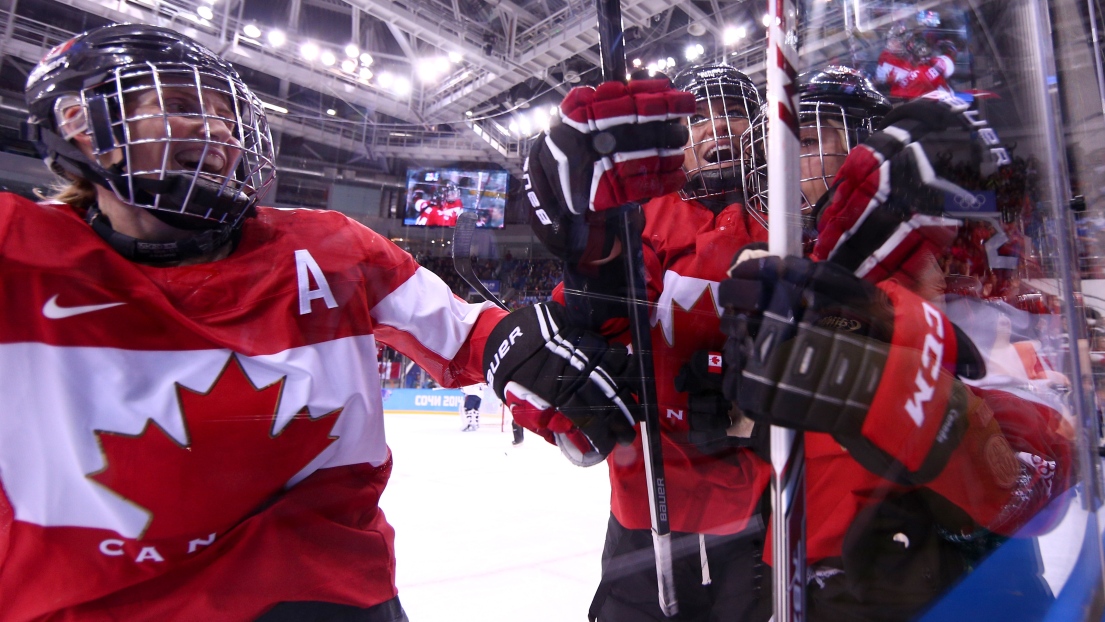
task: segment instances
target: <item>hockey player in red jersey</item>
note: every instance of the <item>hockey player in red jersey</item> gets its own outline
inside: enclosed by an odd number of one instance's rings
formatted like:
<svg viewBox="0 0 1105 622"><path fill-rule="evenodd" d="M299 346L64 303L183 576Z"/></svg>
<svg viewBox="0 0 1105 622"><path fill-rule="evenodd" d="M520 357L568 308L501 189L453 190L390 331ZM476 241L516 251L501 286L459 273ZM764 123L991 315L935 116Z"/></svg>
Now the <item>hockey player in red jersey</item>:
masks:
<svg viewBox="0 0 1105 622"><path fill-rule="evenodd" d="M455 183L448 180L444 186L435 189L431 199L425 203L415 224L427 226L455 226L457 218L463 210L463 206L460 196L459 189Z"/></svg>
<svg viewBox="0 0 1105 622"><path fill-rule="evenodd" d="M833 264L755 259L716 289L682 290L693 278L676 272L683 262L706 261L717 240L679 204L662 197L646 204L645 259L654 311L654 338L669 514L680 620L765 619L770 612L763 545L762 495L769 470L764 459L766 422L813 430L808 449L810 495L808 557L813 565L815 619L907 619L961 575L987 545L985 533L1010 534L1065 487L1071 449L1058 411L1010 399L984 400L964 387L982 371L978 356L929 299L942 292L942 275L929 254L901 245L909 260L876 273L892 294L882 294ZM500 324L489 340L489 381L528 426L554 442L579 465L607 458L612 480L612 512L600 586L590 616L602 620L660 620L639 446L630 428L633 406L624 376L626 351L571 325L561 306L548 305ZM544 238L555 241L571 226L563 205L575 214L610 206L627 197L641 198L663 183L665 149L657 149L651 185L633 177L650 166L615 168L593 155L594 168L561 166L574 134L552 130L530 155L527 181ZM762 329L766 309L783 318L801 315L785 305L827 299L808 316L812 323L825 316L828 328L860 328L860 335L900 346L884 377L869 374L883 368L872 359L850 360L852 373L826 374L827 349L805 360L802 348L771 348L770 336L787 333ZM822 224L821 253L829 252L886 191L898 198L864 225L873 228L913 213L904 208L913 192L906 149L896 168L898 186L869 179L869 174L891 175L888 169L843 166L830 184L826 168L803 189L812 203L831 185L849 210L830 209ZM720 391L721 360L709 350L678 350L687 334L705 347L717 348L717 313L708 303L727 302L733 313L726 332L736 336L754 324L758 342L733 336L727 343L728 376L742 378L752 355L779 352L788 365L762 360L750 377L775 383L757 392L756 383L730 383L730 394L744 410L734 410ZM881 401L859 401L860 410L840 406L864 394L843 392L832 411L806 409L820 378L875 379L865 390L881 389ZM702 178L690 178L687 191L734 179L717 166L733 143L718 135L714 145L701 142L693 127L686 167L705 161ZM894 130L873 136L872 152L919 129L924 120L905 115ZM841 257L885 259L862 242L886 239L892 227L881 236L852 235ZM822 132L838 132L861 109L852 98L836 118L825 105ZM609 391L577 398L569 380L598 373ZM752 215L716 224L754 241L757 224ZM632 104L606 101L600 88L588 113L621 112ZM917 223L937 224L926 212L889 239L900 242ZM616 253L616 243L609 243L590 256L605 259ZM507 337L511 325L521 334L541 335L537 342ZM708 96L727 92L726 84L701 89ZM913 437L901 421L907 419L924 433ZM670 222L653 208L661 205L675 214ZM794 381L801 373L816 374L815 380ZM565 117L577 111L570 94ZM684 397L666 387L668 382L688 394ZM710 102L703 117L718 114ZM580 127L604 128L601 120ZM690 322L672 321L687 312Z"/></svg>
<svg viewBox="0 0 1105 622"><path fill-rule="evenodd" d="M945 316L942 258L961 222L943 215L948 196L973 197L1009 164L1009 156L985 120L954 96L934 94L889 113L886 127L849 155L839 172L818 223L819 236L813 254L819 261L762 257L736 264L721 291L726 314L726 392L759 425L770 423L806 431L807 557L811 565L808 613L813 620L909 620L959 579L998 543L1021 528L1067 488L1072 467L1072 430L1063 418L1062 398L1014 391L992 379L971 337ZM1032 567L1009 593L1045 592ZM1003 208L1020 209L1015 196Z"/></svg>
<svg viewBox="0 0 1105 622"><path fill-rule="evenodd" d="M230 65L190 39L165 28L118 24L89 31L53 49L28 77L29 126L49 166L69 183L43 204L0 194L0 285L5 303L0 330L0 536L0 620L29 620L406 620L395 587L394 532L377 505L393 464L384 437L376 343L384 343L408 355L446 387L480 382L484 340L503 313L486 305L468 305L452 295L445 284L389 241L337 212L270 209L256 204L274 180L274 151L262 105Z"/></svg>
<svg viewBox="0 0 1105 622"><path fill-rule="evenodd" d="M878 91L864 75L855 69L838 65L832 65L799 75L799 153L801 209L808 248L816 237L814 217L816 206L832 185L834 179L850 151L869 137L875 126L891 109L890 101ZM761 111L742 139L748 163L746 185L749 205L766 216L769 188L767 170L768 122L766 111Z"/></svg>
<svg viewBox="0 0 1105 622"><path fill-rule="evenodd" d="M899 29L888 36L886 48L880 53L876 75L877 80L888 85L891 97L903 100L912 99L936 90L952 92L947 81L954 73L957 50L953 42L943 39L937 42L934 49L923 32L907 32Z"/></svg>
<svg viewBox="0 0 1105 622"><path fill-rule="evenodd" d="M770 576L761 560L764 532L762 499L771 467L755 454L747 420L733 418L720 390L720 351L725 339L719 328L718 282L725 278L729 260L743 246L766 239L766 227L743 204L740 136L761 104L756 88L744 74L728 66L698 66L677 76L671 91L667 79L629 83L634 102L607 96L609 90L621 96L625 88L609 82L596 89L574 89L560 108L566 121L535 146L528 160L528 184L534 192L537 234L552 247L566 248L565 257L578 264L617 254L615 242L602 228L601 214L592 217L591 248L566 249L571 212L597 214L593 210L660 195L644 204L643 246L648 298L654 305L652 320L655 374L680 620L766 620L770 614ZM615 412L609 419L612 431L571 411L568 422L550 409L533 408L545 403L579 412L589 404L560 404L549 395L559 393L528 372L515 346L492 385L527 427L554 442L578 464L592 464L606 456L612 487L611 511L603 560L603 575L590 611L590 618L613 622L666 619L659 607L642 445ZM615 162L608 166L578 146L575 133L591 132L633 107L640 125L627 127L617 138L639 155L643 136L657 141L647 162ZM623 369L624 349L601 354L605 371ZM563 326L569 322L560 305L547 305L545 323ZM605 339L594 335L589 342L588 360L604 347ZM620 389L627 380L610 374L618 385L615 397L633 405ZM579 100L589 101L584 122ZM726 419L720 431L712 420ZM560 184L571 185L568 197Z"/></svg>

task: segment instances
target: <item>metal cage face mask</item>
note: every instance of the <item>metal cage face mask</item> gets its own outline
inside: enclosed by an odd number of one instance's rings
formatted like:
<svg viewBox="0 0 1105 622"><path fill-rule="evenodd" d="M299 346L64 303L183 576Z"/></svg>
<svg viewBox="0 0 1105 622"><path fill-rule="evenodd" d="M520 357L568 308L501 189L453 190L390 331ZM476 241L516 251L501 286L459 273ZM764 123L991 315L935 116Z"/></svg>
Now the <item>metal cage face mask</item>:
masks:
<svg viewBox="0 0 1105 622"><path fill-rule="evenodd" d="M837 103L819 101L801 102L799 123L801 208L803 216L811 216L815 204L828 189L849 151L865 139L872 129L872 119L858 114ZM741 147L747 162L744 173L749 207L766 214L768 203L767 136L767 115L759 114L742 138Z"/></svg>
<svg viewBox="0 0 1105 622"><path fill-rule="evenodd" d="M122 202L150 210L168 223L192 229L223 224L234 226L275 180L275 152L262 104L239 78L208 68L184 64L148 62L114 69L103 82L87 85L79 94L85 118L85 132L91 137L94 155L102 167L113 174L108 180L109 187Z"/></svg>
<svg viewBox="0 0 1105 622"><path fill-rule="evenodd" d="M750 83L733 81L723 75L712 80L708 78L688 90L696 94L697 112L687 119L690 132L690 142L685 148L684 171L689 181L680 192L682 199L700 199L742 189L742 152L740 148L740 137L747 127L752 114L758 110L760 104L758 94Z"/></svg>

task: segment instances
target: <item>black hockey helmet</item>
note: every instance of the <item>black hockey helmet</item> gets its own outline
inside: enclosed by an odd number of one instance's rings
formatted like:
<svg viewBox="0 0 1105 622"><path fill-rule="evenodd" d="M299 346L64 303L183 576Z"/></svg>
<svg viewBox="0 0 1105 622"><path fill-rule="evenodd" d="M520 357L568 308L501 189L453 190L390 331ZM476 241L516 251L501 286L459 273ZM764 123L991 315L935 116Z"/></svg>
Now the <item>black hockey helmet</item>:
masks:
<svg viewBox="0 0 1105 622"><path fill-rule="evenodd" d="M453 180L449 180L438 186L434 189L434 199L439 202L452 202L460 199L460 191L458 186Z"/></svg>
<svg viewBox="0 0 1105 622"><path fill-rule="evenodd" d="M168 29L150 25L118 24L87 31L53 48L29 75L24 95L30 112L29 135L52 171L71 174L112 190L121 201L144 209L171 225L186 229L235 228L275 179L274 149L263 107L230 64L190 38ZM173 117L187 118L203 127L192 136L173 136L170 121ZM136 122L153 119L161 122L161 136L135 136L132 128ZM158 111L135 112L134 99L155 90ZM162 156L138 161L133 151L140 145L160 148ZM89 137L94 157L88 158L70 140L81 133ZM166 105L166 94L188 93L189 106ZM211 108L212 93L225 99L226 108ZM122 157L106 167L102 161Z"/></svg>
<svg viewBox="0 0 1105 622"><path fill-rule="evenodd" d="M690 67L677 74L673 81L674 88L692 93L699 104L698 109L688 120L692 138L685 150L684 172L689 180L680 193L684 199L711 197L742 189L742 155L739 147L740 137L750 120L759 110L761 101L758 91L747 75L727 65L707 64ZM710 122L708 132L696 131L696 126Z"/></svg>
<svg viewBox="0 0 1105 622"><path fill-rule="evenodd" d="M804 73L799 76L800 119L802 210L808 214L821 196L827 191L837 170L850 150L865 141L880 121L891 109L891 104L860 71L844 66L832 65ZM767 205L767 116L761 114L753 123L743 141L751 164L746 182L750 204L764 211Z"/></svg>

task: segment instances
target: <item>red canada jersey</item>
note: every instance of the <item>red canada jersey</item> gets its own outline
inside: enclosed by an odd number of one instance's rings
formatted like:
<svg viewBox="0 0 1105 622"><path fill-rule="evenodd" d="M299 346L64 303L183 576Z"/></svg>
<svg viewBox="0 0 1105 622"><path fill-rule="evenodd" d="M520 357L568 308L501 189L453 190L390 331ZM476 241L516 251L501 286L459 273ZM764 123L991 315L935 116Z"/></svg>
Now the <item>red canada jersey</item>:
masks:
<svg viewBox="0 0 1105 622"><path fill-rule="evenodd" d="M721 311L717 298L719 282L727 277L727 268L738 251L751 242L766 240L767 231L749 217L741 204L732 204L716 214L697 201L684 201L675 193L651 200L644 207L646 222L642 237L649 301L655 304L651 318L654 367L671 530L682 532L724 534L740 532L755 514L760 497L769 482L770 466L746 449L733 448L708 457L688 441L688 394L676 391L673 380L694 352L701 350L720 352L726 338L720 330ZM616 446L608 458L612 488L612 513L624 527L635 529L649 529L651 525L640 437L629 446Z"/></svg>
<svg viewBox="0 0 1105 622"><path fill-rule="evenodd" d="M429 202L421 211L419 216L414 223L417 225L432 226L455 226L458 217L463 210L462 204L460 200L448 201L441 203Z"/></svg>
<svg viewBox="0 0 1105 622"><path fill-rule="evenodd" d="M952 92L946 80L954 73L954 63L948 55L938 55L931 57L916 65L910 60L885 49L879 56L876 74L878 81L886 83L890 86L890 96L899 98L913 99L936 90Z"/></svg>
<svg viewBox="0 0 1105 622"><path fill-rule="evenodd" d="M244 226L238 247L224 260L190 266L156 267L129 262L109 247L71 207L0 195L0 291L6 306L0 324L0 532L0 620L253 619L280 601L323 601L366 607L395 597L393 531L377 506L392 466L384 435L376 343L385 343L406 354L446 385L479 383L483 343L502 313L486 305L469 305L452 295L444 283L383 237L335 212L262 208Z"/></svg>

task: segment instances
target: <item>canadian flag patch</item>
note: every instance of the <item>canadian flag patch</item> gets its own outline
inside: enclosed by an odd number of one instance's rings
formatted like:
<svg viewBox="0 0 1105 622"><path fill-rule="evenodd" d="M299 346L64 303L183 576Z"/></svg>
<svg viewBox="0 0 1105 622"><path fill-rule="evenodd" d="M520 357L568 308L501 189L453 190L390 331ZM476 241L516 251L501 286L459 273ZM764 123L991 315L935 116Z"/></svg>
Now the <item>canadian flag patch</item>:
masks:
<svg viewBox="0 0 1105 622"><path fill-rule="evenodd" d="M722 373L722 366L723 360L721 354L716 352L709 352L707 358L707 371L710 373Z"/></svg>

